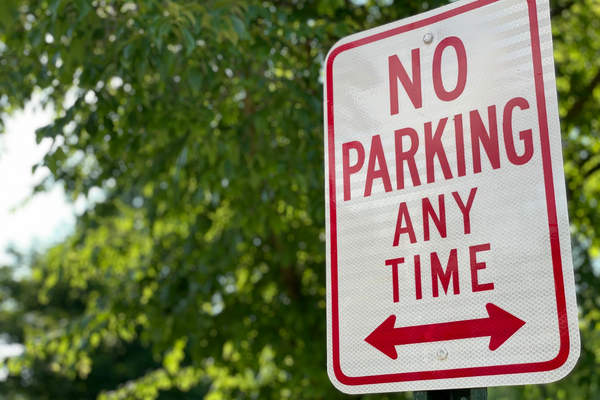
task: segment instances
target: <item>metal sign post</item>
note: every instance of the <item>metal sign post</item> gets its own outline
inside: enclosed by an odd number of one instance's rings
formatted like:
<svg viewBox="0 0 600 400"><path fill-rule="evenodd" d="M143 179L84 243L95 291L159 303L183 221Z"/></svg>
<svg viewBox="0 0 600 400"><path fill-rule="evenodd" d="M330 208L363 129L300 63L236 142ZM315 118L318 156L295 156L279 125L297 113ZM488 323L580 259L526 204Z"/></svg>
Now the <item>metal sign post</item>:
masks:
<svg viewBox="0 0 600 400"><path fill-rule="evenodd" d="M422 392L414 392L414 400L487 400L487 388L475 388L473 389L462 389L446 390Z"/></svg>
<svg viewBox="0 0 600 400"><path fill-rule="evenodd" d="M333 47L325 62L325 130L328 364L329 378L338 389L351 394L404 391L425 391L420 396L481 398L484 389L455 390L461 388L544 383L561 379L574 367L579 354L578 322L555 81L548 0L464 0L407 19L344 38Z"/></svg>

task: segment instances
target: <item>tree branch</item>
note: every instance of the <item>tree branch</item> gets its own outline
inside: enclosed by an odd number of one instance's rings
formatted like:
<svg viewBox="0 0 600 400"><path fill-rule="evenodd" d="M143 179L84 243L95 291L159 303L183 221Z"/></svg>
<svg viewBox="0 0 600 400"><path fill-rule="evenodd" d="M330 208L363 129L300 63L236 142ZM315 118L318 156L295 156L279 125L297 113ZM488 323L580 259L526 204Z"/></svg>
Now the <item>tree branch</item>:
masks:
<svg viewBox="0 0 600 400"><path fill-rule="evenodd" d="M599 71L587 87L583 90L581 95L575 103L567 113L564 119L568 120L572 118L578 114L582 110L584 105L591 96L595 88L600 82L600 71Z"/></svg>
<svg viewBox="0 0 600 400"><path fill-rule="evenodd" d="M590 177L591 175L600 170L600 163L599 163L596 165L586 172L585 171L585 175L586 179Z"/></svg>

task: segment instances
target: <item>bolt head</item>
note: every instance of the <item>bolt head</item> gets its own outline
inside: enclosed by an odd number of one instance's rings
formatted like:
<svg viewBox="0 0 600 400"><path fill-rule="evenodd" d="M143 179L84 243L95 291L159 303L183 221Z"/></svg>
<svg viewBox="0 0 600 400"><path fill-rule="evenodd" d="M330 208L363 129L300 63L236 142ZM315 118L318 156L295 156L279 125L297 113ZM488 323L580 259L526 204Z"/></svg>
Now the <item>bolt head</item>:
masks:
<svg viewBox="0 0 600 400"><path fill-rule="evenodd" d="M424 35L423 39L424 43L429 44L433 41L433 35L430 33L428 33Z"/></svg>
<svg viewBox="0 0 600 400"><path fill-rule="evenodd" d="M448 351L444 348L443 347L438 349L436 355L439 360L443 360L447 358L448 354Z"/></svg>

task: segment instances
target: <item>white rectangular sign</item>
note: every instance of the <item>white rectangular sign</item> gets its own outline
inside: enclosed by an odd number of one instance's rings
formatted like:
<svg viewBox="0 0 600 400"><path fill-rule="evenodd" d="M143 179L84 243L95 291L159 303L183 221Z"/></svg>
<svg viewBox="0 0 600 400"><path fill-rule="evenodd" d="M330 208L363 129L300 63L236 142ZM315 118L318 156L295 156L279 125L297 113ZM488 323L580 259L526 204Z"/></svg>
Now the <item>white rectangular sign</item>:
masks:
<svg viewBox="0 0 600 400"><path fill-rule="evenodd" d="M326 61L325 100L325 147L327 224L327 263L328 373L334 385L346 393L360 393L509 385L550 382L565 376L574 366L579 354L578 323L561 150L548 0L468 0L348 37L335 44Z"/></svg>

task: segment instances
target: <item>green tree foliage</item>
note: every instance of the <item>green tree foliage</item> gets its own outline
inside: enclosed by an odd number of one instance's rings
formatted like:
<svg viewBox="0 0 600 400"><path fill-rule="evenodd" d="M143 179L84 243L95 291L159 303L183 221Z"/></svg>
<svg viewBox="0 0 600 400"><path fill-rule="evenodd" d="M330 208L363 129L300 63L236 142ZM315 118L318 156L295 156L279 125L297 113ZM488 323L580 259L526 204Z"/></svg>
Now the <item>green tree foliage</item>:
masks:
<svg viewBox="0 0 600 400"><path fill-rule="evenodd" d="M11 375L0 391L7 399L90 399L251 398L332 399L345 397L330 385L325 369L325 277L323 163L322 63L329 48L341 37L441 5L443 1L392 1L296 0L269 2L251 0L173 1L165 0L1 0L0 15L0 111L8 113L23 106L37 92L58 111L54 123L38 131L38 139L50 138L54 144L42 163L52 174L37 190L63 184L72 199L86 198L90 207L79 217L75 235L31 261L31 277L14 281L9 269L2 270L0 330L27 347L23 356L8 360ZM564 0L552 5L565 160L580 299L584 348L579 366L566 380L541 388L496 390L496 396L538 398L541 390L547 397L587 399L599 394L596 346L600 345L596 322L600 317L593 259L599 259L600 243L596 233L600 184L599 97L600 5L594 0Z"/></svg>

